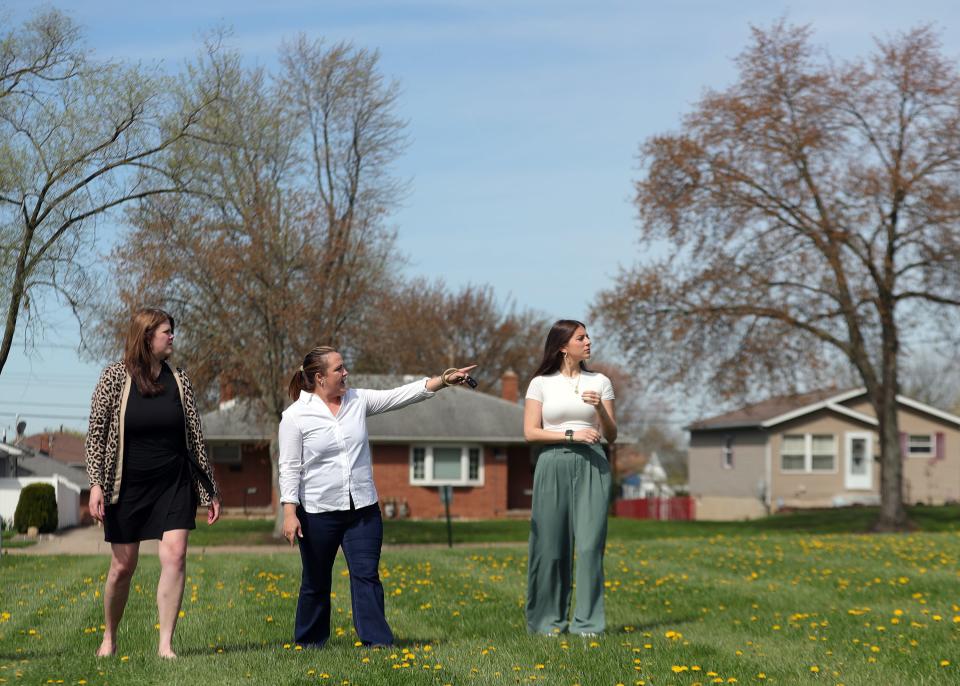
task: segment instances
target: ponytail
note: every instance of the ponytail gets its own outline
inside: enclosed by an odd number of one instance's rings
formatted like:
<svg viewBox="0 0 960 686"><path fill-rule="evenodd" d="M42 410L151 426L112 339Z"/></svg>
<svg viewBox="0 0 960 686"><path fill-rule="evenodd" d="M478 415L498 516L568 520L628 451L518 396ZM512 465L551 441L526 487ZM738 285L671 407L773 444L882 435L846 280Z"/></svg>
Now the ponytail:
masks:
<svg viewBox="0 0 960 686"><path fill-rule="evenodd" d="M328 346L318 346L310 351L304 358L302 363L292 376L288 386L288 394L292 401L298 400L302 391L314 392L316 386L315 378L317 374L323 375L327 372L326 356L331 353L338 352L335 348Z"/></svg>

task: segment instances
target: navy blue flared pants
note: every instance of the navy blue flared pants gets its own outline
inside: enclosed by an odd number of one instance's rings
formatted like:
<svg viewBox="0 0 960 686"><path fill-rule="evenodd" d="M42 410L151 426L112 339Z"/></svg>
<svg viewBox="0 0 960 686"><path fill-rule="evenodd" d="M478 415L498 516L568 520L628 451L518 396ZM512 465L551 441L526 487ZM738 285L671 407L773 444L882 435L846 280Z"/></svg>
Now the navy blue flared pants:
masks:
<svg viewBox="0 0 960 686"><path fill-rule="evenodd" d="M295 640L299 645L319 647L325 644L330 634L332 568L339 548L343 549L349 571L354 626L360 640L366 645L388 645L393 643L393 636L385 617L384 594L378 571L383 534L383 525L378 503L358 509L311 514L298 507L297 513L303 534L299 544L302 562L302 578L295 623Z"/></svg>

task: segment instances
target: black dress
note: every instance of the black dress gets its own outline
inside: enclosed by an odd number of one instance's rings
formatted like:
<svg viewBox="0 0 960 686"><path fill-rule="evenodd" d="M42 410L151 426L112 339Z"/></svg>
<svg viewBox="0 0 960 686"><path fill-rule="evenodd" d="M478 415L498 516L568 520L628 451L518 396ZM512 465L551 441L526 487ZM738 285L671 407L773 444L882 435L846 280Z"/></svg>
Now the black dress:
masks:
<svg viewBox="0 0 960 686"><path fill-rule="evenodd" d="M105 508L104 524L106 541L113 543L131 543L151 539L161 539L165 531L179 529L194 530L198 498L193 486L187 451L184 415L177 383L172 371L166 364L162 364L159 380L164 389L158 396L142 397L135 383L131 384L124 417L124 446L121 487L118 502Z"/></svg>

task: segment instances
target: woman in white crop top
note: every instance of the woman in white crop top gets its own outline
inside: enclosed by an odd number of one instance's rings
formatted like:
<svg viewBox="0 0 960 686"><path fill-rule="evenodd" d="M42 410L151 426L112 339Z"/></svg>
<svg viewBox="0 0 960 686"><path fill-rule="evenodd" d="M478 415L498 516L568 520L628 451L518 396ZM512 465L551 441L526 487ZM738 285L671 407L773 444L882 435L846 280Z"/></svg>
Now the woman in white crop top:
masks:
<svg viewBox="0 0 960 686"><path fill-rule="evenodd" d="M529 545L528 589L526 613L528 631L553 636L567 631L583 635L597 635L605 629L603 563L611 482L610 466L600 445L601 437L611 444L617 439L613 388L607 376L588 370L585 363L590 357L590 339L582 322L561 319L554 324L546 339L543 359L526 392L523 432L528 443L544 444L535 469ZM576 599L572 621L569 617L573 574L574 552L576 556Z"/></svg>

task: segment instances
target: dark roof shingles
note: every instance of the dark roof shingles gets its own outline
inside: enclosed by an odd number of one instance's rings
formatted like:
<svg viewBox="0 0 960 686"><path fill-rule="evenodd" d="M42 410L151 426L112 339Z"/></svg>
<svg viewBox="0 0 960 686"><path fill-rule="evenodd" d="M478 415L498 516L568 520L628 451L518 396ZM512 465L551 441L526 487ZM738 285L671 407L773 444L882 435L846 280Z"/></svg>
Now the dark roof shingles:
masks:
<svg viewBox="0 0 960 686"><path fill-rule="evenodd" d="M489 442L523 442L523 407L490 394L459 387L453 387L439 392L435 398L391 412L373 416L368 419L369 440L376 442L410 439L432 439L469 440ZM202 419L205 437L212 440L225 439L270 440L277 429L276 423L271 421L258 421L249 402L240 400L230 406L204 414ZM350 375L351 386L355 388L382 389L393 388L423 377L394 375Z"/></svg>

